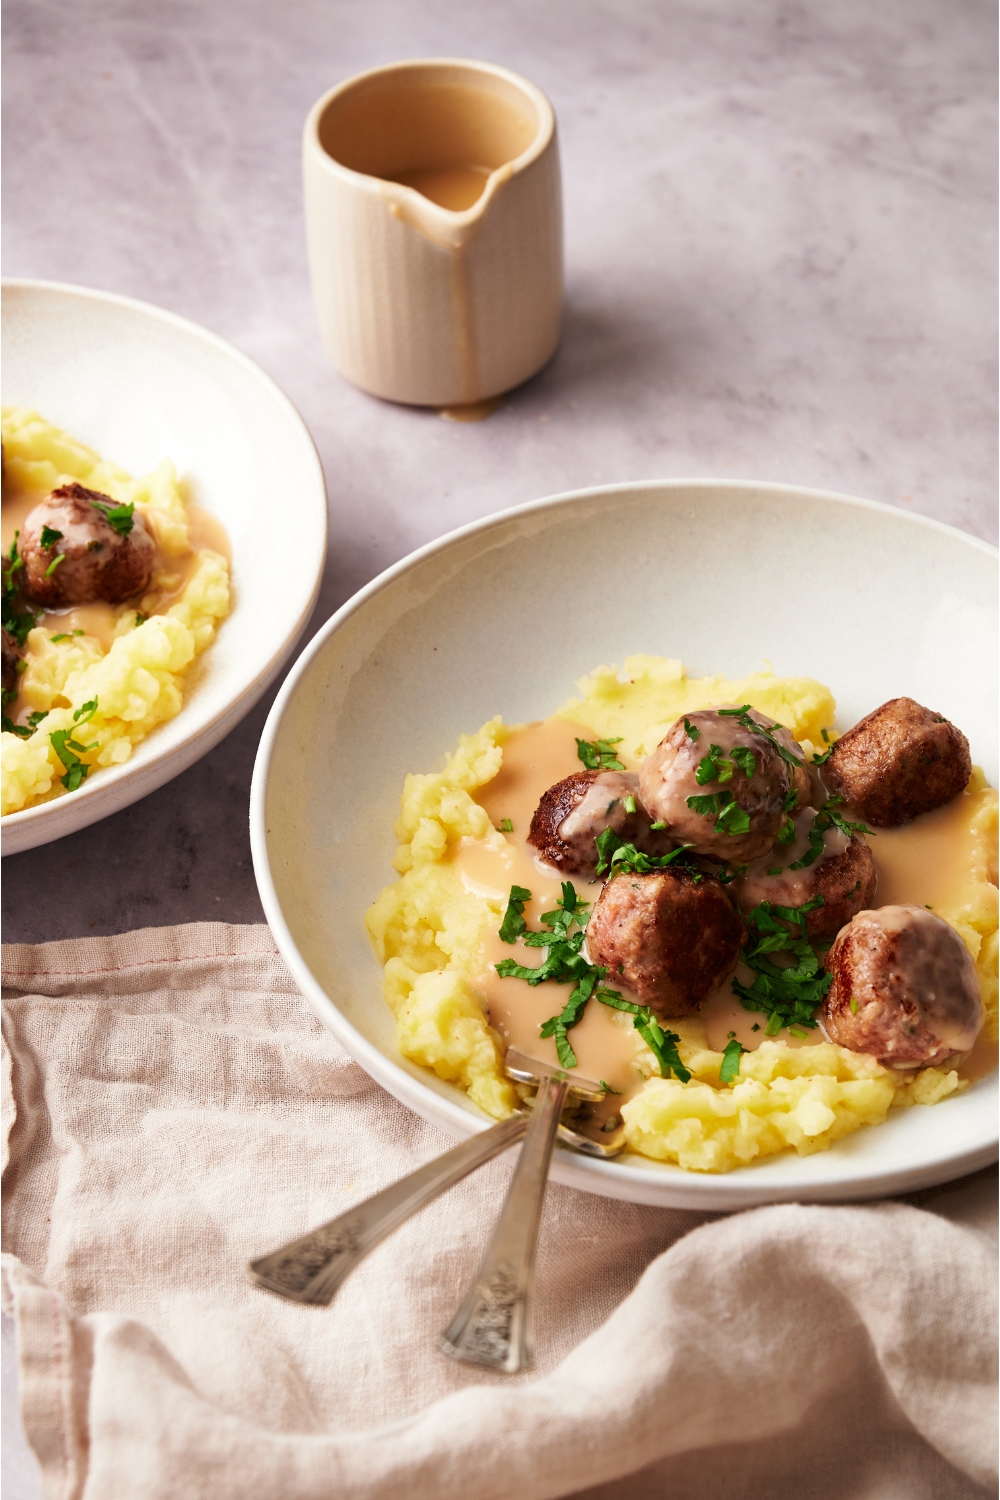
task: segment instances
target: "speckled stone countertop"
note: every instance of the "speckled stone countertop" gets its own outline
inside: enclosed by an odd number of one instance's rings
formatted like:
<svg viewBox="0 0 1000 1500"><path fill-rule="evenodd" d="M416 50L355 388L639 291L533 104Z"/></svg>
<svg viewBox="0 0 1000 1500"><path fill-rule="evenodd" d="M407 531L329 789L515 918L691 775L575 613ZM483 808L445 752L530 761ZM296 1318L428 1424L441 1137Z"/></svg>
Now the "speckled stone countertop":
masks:
<svg viewBox="0 0 1000 1500"><path fill-rule="evenodd" d="M7 0L4 63L5 274L73 282L142 298L202 323L257 359L299 406L319 446L329 485L332 545L313 630L356 589L414 547L468 520L553 492L616 480L679 476L743 477L807 484L885 501L995 540L995 10L983 0L803 0L500 0L486 7L453 0L242 0L231 4ZM311 102L335 81L383 61L420 56L482 57L520 70L549 93L558 115L564 173L568 286L564 338L554 361L481 425L452 425L433 413L384 404L345 385L324 359L310 300L301 220L300 129ZM160 791L92 829L3 862L6 940L35 941L201 919L260 921L246 826L253 756L273 692L216 750ZM35 1490L12 1452L11 1500Z"/></svg>

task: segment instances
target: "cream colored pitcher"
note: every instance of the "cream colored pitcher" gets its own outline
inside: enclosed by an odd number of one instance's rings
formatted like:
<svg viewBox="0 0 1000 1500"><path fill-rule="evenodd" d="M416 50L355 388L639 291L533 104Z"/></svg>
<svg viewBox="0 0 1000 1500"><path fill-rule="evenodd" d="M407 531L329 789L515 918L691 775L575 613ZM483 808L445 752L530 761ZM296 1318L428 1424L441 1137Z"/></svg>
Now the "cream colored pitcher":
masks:
<svg viewBox="0 0 1000 1500"><path fill-rule="evenodd" d="M544 94L530 82L499 66L465 60L425 60L393 64L358 75L329 91L312 109L304 130L305 213L311 278L324 343L337 369L353 383L379 397L411 404L447 407L483 402L521 383L547 363L558 343L562 300L562 236L560 175L554 111Z"/></svg>

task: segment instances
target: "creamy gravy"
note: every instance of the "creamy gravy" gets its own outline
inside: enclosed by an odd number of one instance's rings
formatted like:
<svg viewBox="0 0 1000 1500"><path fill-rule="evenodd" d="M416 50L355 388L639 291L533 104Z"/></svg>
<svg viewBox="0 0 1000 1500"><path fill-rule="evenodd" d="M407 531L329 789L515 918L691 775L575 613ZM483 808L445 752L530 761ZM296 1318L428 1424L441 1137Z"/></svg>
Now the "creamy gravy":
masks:
<svg viewBox="0 0 1000 1500"><path fill-rule="evenodd" d="M561 892L562 876L542 862L527 841L531 818L545 789L582 768L574 741L595 738L594 731L568 721L550 720L513 731L504 745L503 763L497 776L476 795L497 828L505 818L513 824L502 847L494 851L471 839L461 840L451 859L468 891L505 903L512 883L531 889L533 898L523 911L529 927L538 930L542 912L554 909ZM981 803L981 793L964 793L946 806L898 829L880 831L870 840L879 880L875 905L944 903L965 885L976 860L971 820ZM508 1042L541 1059L557 1062L554 1040L538 1038L539 1024L562 1009L572 987L547 981L533 988L525 980L498 977L493 966L500 958L514 958L520 965L538 966L545 950L500 942L492 918L483 933L482 971L475 984L487 1000L491 1022ZM630 1018L591 1001L569 1037L583 1075L605 1081L626 1097L640 1086ZM711 1049L722 1051L731 1032L750 1051L765 1041L766 1016L743 1009L728 980L702 1003L699 1014ZM972 1081L997 1067L997 1043L981 1035L959 1073ZM794 1048L822 1041L821 1031L804 1029L804 1037L782 1030L777 1036ZM592 903L600 893L600 882L573 881L582 900ZM748 986L754 974L741 963L735 973ZM610 1098L602 1109L612 1113L622 1101Z"/></svg>
<svg viewBox="0 0 1000 1500"><path fill-rule="evenodd" d="M491 169L486 166L425 167L397 171L391 179L420 193L431 201L449 210L460 212L472 207L483 194Z"/></svg>

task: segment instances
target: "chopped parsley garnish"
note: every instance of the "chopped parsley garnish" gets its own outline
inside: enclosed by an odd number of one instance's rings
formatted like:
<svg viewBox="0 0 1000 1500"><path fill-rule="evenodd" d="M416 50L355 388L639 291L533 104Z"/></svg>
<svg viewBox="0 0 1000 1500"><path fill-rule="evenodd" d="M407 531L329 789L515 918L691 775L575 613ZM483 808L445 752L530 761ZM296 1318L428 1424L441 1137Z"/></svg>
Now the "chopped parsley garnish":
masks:
<svg viewBox="0 0 1000 1500"><path fill-rule="evenodd" d="M613 747L622 741L622 736L614 739L599 739L593 742L576 739L578 757L585 767L592 770L625 770L624 766L617 758Z"/></svg>
<svg viewBox="0 0 1000 1500"><path fill-rule="evenodd" d="M30 728L17 724L4 713L0 718L0 727L4 733L10 733L21 738L29 738L32 732Z"/></svg>
<svg viewBox="0 0 1000 1500"><path fill-rule="evenodd" d="M629 794L624 797L623 804L626 812L630 814L635 814L637 810L635 795Z"/></svg>
<svg viewBox="0 0 1000 1500"><path fill-rule="evenodd" d="M814 754L812 758L812 764L818 766L826 763L833 751L834 746L832 746L824 752Z"/></svg>
<svg viewBox="0 0 1000 1500"><path fill-rule="evenodd" d="M797 810L799 794L797 789L793 788L788 792L783 800L782 807L785 812L791 814Z"/></svg>
<svg viewBox="0 0 1000 1500"><path fill-rule="evenodd" d="M147 619L149 617L142 613L137 611L135 615L135 626L137 627L144 623Z"/></svg>
<svg viewBox="0 0 1000 1500"><path fill-rule="evenodd" d="M541 920L547 930L527 933L523 940L526 945L546 948L545 960L537 967L520 965L514 959L501 959L495 966L498 976L521 978L534 987L549 979L561 983L574 982L574 986L561 1012L541 1023L540 1036L554 1038L560 1064L567 1069L576 1067L578 1061L566 1034L580 1021L590 998L597 998L601 1003L632 1013L634 1024L647 1041L657 1058L662 1076L667 1077L671 1069L685 1082L690 1076L676 1052L677 1035L669 1032L664 1033L649 1010L625 1000L618 992L603 988L606 969L588 963L581 953L590 906L581 901L572 883L563 881L561 898L555 910L543 914ZM531 900L531 892L519 887L513 887L508 907Z"/></svg>
<svg viewBox="0 0 1000 1500"><path fill-rule="evenodd" d="M5 559L11 564L3 570L2 615L2 626L15 640L19 648L23 647L28 633L35 626L36 616L31 610L19 611L15 608L14 601L18 588L16 575L24 566L23 558L18 555L17 545L20 532L16 531Z"/></svg>
<svg viewBox="0 0 1000 1500"><path fill-rule="evenodd" d="M531 898L531 890L512 884L505 914L498 935L504 943L513 944L520 935L526 931L527 925L523 915L523 907Z"/></svg>
<svg viewBox="0 0 1000 1500"><path fill-rule="evenodd" d="M740 1070L740 1058L746 1050L738 1040L733 1032L729 1032L726 1046L723 1053L723 1059L720 1069L720 1082L725 1083L733 1082L738 1078Z"/></svg>
<svg viewBox="0 0 1000 1500"><path fill-rule="evenodd" d="M836 811L836 807L843 802L843 797L836 795L828 800L819 811L808 833L809 846L802 858L789 865L790 870L810 867L824 852L824 835L832 826L848 837L861 833L876 836L864 823L851 822Z"/></svg>
<svg viewBox="0 0 1000 1500"><path fill-rule="evenodd" d="M668 1078L671 1072L682 1082L690 1081L691 1074L681 1061L677 1048L680 1037L671 1031L664 1031L650 1009L624 999L619 993L608 990L599 990L596 997L601 1003L632 1015L634 1026L649 1046L657 1060L662 1078Z"/></svg>
<svg viewBox="0 0 1000 1500"><path fill-rule="evenodd" d="M750 827L750 818L748 813L739 806L731 792L724 791L717 793L711 793L691 796L686 799L686 805L698 814L715 817L714 832L724 832L733 837L746 833Z"/></svg>
<svg viewBox="0 0 1000 1500"><path fill-rule="evenodd" d="M42 548L47 549L54 545L56 541L62 539L63 533L46 525L43 525L40 536L40 544Z"/></svg>
<svg viewBox="0 0 1000 1500"><path fill-rule="evenodd" d="M28 719L28 724L34 729L43 720L48 716L48 711L36 710L29 714Z"/></svg>
<svg viewBox="0 0 1000 1500"><path fill-rule="evenodd" d="M768 867L765 872L767 876L776 876L782 874L783 866L777 866L775 867Z"/></svg>
<svg viewBox="0 0 1000 1500"><path fill-rule="evenodd" d="M75 724L80 720L83 724L93 719L98 707L98 699L95 697L74 711L73 718Z"/></svg>
<svg viewBox="0 0 1000 1500"><path fill-rule="evenodd" d="M134 509L134 502L113 506L101 501L92 502L104 513L107 520L119 535L126 536L130 533L134 525L133 513Z"/></svg>
<svg viewBox="0 0 1000 1500"><path fill-rule="evenodd" d="M769 741L773 747L787 764L800 768L804 763L776 738L772 730L760 724L750 716L750 703L735 709L718 709L719 716L735 718L745 728ZM775 728L783 727L775 724Z"/></svg>
<svg viewBox="0 0 1000 1500"><path fill-rule="evenodd" d="M89 745L82 744L72 738L73 730L58 730L51 733L49 737L54 750L66 769L65 775L60 778L61 784L69 791L76 791L89 774L90 766L80 760L80 755L97 747L97 740Z"/></svg>
<svg viewBox="0 0 1000 1500"><path fill-rule="evenodd" d="M683 720L685 731L688 737L694 742L700 738L701 730L697 727L692 725L686 715Z"/></svg>
<svg viewBox="0 0 1000 1500"><path fill-rule="evenodd" d="M511 818L504 818L498 825L499 832L509 833L513 831L513 826Z"/></svg>
<svg viewBox="0 0 1000 1500"><path fill-rule="evenodd" d="M52 576L57 569L65 559L65 553L61 553L55 557L46 570L44 575L46 578Z"/></svg>
<svg viewBox="0 0 1000 1500"><path fill-rule="evenodd" d="M700 762L696 771L696 780L699 785L705 785L717 780L722 784L730 781L737 766L749 780L756 771L756 761L753 753L748 747L735 746L727 757L721 747L713 743L709 748L709 752Z"/></svg>
<svg viewBox="0 0 1000 1500"><path fill-rule="evenodd" d="M766 1035L773 1036L785 1026L794 1024L810 1028L817 1026L813 1014L832 982L832 975L823 971L819 958L807 935L807 915L824 903L823 896L818 896L797 908L762 902L746 916L750 939L742 958L757 976L748 988L734 977L731 987L746 1009L767 1015ZM770 955L779 953L792 959L788 967L778 965Z"/></svg>
<svg viewBox="0 0 1000 1500"><path fill-rule="evenodd" d="M50 638L51 643L56 643L70 638L68 633L63 632L52 636Z"/></svg>
<svg viewBox="0 0 1000 1500"><path fill-rule="evenodd" d="M677 864L684 868L698 880L702 878L701 873L686 856L690 845L682 845L663 856L648 855L637 849L635 845L622 839L613 828L607 828L595 840L599 858L595 874L600 875L607 873L609 879L620 874L645 874Z"/></svg>
<svg viewBox="0 0 1000 1500"><path fill-rule="evenodd" d="M775 843L779 845L783 845L794 842L795 836L795 826L791 819L786 817L778 832L775 837Z"/></svg>
<svg viewBox="0 0 1000 1500"><path fill-rule="evenodd" d="M665 821L660 820L658 821L652 822L650 826L653 831L660 831L665 830L667 825Z"/></svg>
<svg viewBox="0 0 1000 1500"><path fill-rule="evenodd" d="M605 1080L601 1079L599 1082L599 1086L603 1089L606 1094L619 1095L624 1091L617 1090L611 1087Z"/></svg>

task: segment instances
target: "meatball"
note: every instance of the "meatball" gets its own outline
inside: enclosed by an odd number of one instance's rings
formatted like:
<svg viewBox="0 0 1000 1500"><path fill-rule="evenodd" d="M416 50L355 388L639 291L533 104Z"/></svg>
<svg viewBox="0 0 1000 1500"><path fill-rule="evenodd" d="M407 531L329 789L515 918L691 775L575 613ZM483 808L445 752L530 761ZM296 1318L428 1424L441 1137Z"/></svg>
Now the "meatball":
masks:
<svg viewBox="0 0 1000 1500"><path fill-rule="evenodd" d="M717 988L736 965L744 933L743 922L721 883L708 877L697 880L689 872L671 867L645 875L622 874L608 881L595 905L587 930L587 948L592 962L606 968L609 985L618 980L641 1001L665 1017L684 1015L696 1009L707 995Z"/></svg>
<svg viewBox="0 0 1000 1500"><path fill-rule="evenodd" d="M797 793L796 809L801 810L812 804L814 788L810 773L802 747L794 738L789 730L759 710L753 709L753 716L755 721L772 730L775 737L801 764L788 767L790 778L790 789Z"/></svg>
<svg viewBox="0 0 1000 1500"><path fill-rule="evenodd" d="M674 842L661 832L651 830L649 816L638 800L638 774L625 772L584 770L571 775L548 789L544 794L532 818L527 841L538 849L545 860L567 875L595 878L598 859L595 839L610 826L623 839L648 854L667 854L675 847ZM625 806L625 797L635 798L636 811L630 813Z"/></svg>
<svg viewBox="0 0 1000 1500"><path fill-rule="evenodd" d="M885 1066L910 1069L939 1063L970 1050L983 1023L984 1015L974 963L961 937L948 923L922 906L896 905L860 912L838 936L826 959L834 980L823 1002L822 1026L829 1039L852 1050L872 1054Z"/></svg>
<svg viewBox="0 0 1000 1500"><path fill-rule="evenodd" d="M885 703L864 718L837 741L824 768L824 780L831 791L839 794L863 819L877 827L894 827L950 801L966 787L972 769L967 737L941 715L924 708L906 696Z"/></svg>
<svg viewBox="0 0 1000 1500"><path fill-rule="evenodd" d="M824 903L806 915L807 936L813 943L832 939L855 914L873 904L877 886L877 871L871 850L863 838L847 835L831 825L821 831L823 850L812 863L794 869L812 850L811 836L817 817L817 810L808 807L794 818L795 837L792 843L776 844L770 853L751 862L733 886L741 911L748 912L764 901L790 907L801 907L821 895Z"/></svg>
<svg viewBox="0 0 1000 1500"><path fill-rule="evenodd" d="M641 768L639 784L642 802L656 821L663 821L675 841L692 845L697 853L742 864L768 852L784 819L784 803L790 789L790 768L769 740L748 728L735 717L724 716L717 710L704 710L677 721ZM713 749L720 750L717 776L706 765L700 784L696 774ZM695 797L710 798L714 793L716 810L700 812L688 804ZM746 775L747 751L752 755L752 775ZM735 803L735 813L726 812Z"/></svg>
<svg viewBox="0 0 1000 1500"><path fill-rule="evenodd" d="M124 536L110 523L102 506L115 507L113 499L73 482L55 490L30 512L24 523L19 544L24 566L22 589L34 603L50 610L102 600L114 604L143 591L150 582L156 547L140 516L133 513L131 529ZM63 560L53 567L60 555Z"/></svg>

